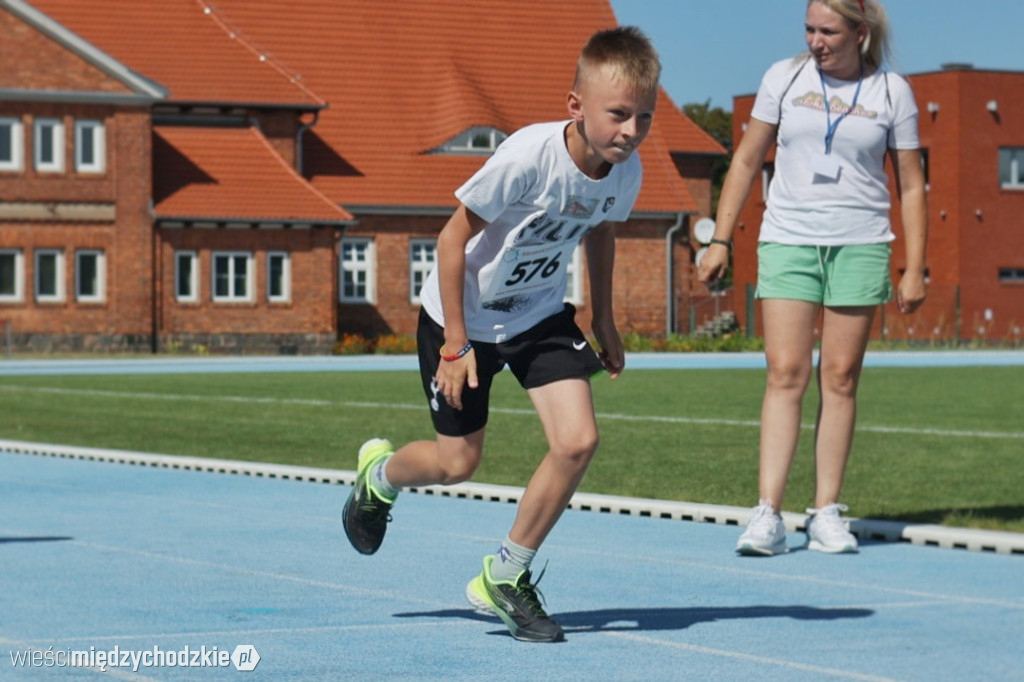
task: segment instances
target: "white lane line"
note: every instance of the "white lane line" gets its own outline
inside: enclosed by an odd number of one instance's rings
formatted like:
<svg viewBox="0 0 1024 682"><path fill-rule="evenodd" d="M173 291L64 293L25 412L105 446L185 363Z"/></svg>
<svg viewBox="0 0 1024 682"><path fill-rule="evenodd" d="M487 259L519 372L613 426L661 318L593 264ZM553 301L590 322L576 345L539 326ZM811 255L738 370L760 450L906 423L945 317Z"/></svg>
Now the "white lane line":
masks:
<svg viewBox="0 0 1024 682"><path fill-rule="evenodd" d="M896 678L883 677L859 673L852 671L829 668L732 651L712 648L661 639L653 637L618 631L602 633L608 636L625 639L640 643L681 650L767 665L781 667L834 677L875 682L896 682Z"/></svg>
<svg viewBox="0 0 1024 682"><path fill-rule="evenodd" d="M77 395L108 398L206 402L218 402L246 404L292 405L312 407L337 407L373 409L424 410L423 404L385 403L362 401L338 401L310 399L237 396L220 396L154 393L150 392L127 392L93 389L80 389L0 385L1 391L51 394L58 395ZM858 424L858 431L867 432L945 437L1024 440L1024 431L958 430ZM598 419L648 423L688 424L722 426L760 427L760 422L756 420L744 420L648 415L632 415L617 413L597 413ZM492 407L491 413L534 415L533 409L524 409ZM814 423L803 423L802 428L806 430L814 430Z"/></svg>

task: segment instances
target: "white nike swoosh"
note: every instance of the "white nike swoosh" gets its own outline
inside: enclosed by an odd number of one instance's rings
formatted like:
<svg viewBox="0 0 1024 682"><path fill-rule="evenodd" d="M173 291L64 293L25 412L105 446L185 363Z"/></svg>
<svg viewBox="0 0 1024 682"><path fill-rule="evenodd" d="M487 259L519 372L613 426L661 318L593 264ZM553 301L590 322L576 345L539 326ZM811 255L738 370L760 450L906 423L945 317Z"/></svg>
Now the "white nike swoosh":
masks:
<svg viewBox="0 0 1024 682"><path fill-rule="evenodd" d="M587 343L586 341L582 341L580 342L573 342L573 347L577 350L582 350L585 346L586 348Z"/></svg>

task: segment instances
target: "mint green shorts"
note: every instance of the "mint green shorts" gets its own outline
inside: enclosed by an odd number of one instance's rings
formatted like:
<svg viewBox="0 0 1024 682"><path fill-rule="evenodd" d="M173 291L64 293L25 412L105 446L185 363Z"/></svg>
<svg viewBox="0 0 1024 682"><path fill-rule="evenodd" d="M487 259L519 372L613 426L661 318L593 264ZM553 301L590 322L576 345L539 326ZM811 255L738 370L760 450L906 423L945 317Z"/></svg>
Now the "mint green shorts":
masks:
<svg viewBox="0 0 1024 682"><path fill-rule="evenodd" d="M890 276L891 246L887 243L835 246L802 246L763 242L758 245L758 280L756 297L760 299L790 299L807 301L829 306L871 306L885 303L892 299L893 291Z"/></svg>

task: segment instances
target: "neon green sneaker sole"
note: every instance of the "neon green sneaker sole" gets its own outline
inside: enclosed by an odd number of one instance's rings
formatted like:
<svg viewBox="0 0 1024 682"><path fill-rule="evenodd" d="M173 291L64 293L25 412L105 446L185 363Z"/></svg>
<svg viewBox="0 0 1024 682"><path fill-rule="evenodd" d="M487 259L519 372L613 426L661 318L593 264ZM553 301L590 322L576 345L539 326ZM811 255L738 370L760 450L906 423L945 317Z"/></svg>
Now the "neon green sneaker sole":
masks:
<svg viewBox="0 0 1024 682"><path fill-rule="evenodd" d="M551 619L541 608L536 591L535 585L529 584L530 572L523 571L515 583L494 582L490 575L490 566L494 559L493 554L483 558L483 571L468 583L466 589L466 598L479 612L496 616L502 620L514 638L521 641L534 642L564 642L564 634L560 626Z"/></svg>

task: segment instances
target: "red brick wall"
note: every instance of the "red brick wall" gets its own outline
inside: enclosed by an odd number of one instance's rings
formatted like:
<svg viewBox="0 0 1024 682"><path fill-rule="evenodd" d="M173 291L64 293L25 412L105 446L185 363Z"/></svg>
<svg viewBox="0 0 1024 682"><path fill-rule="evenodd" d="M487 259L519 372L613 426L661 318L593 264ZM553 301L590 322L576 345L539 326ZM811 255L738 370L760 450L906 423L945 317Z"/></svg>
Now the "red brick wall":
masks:
<svg viewBox="0 0 1024 682"><path fill-rule="evenodd" d="M409 302L409 241L414 238L435 238L447 219L447 215L433 216L363 216L358 226L347 229L346 237L368 237L374 239L377 253L377 301L375 306L339 304L339 330L343 333L356 333L370 336L382 334L414 335L420 305ZM672 221L664 220L633 221L617 226L616 257L613 304L620 333L663 334L666 328L666 263L664 235ZM585 332L590 333L589 281L585 256L582 260L584 302L578 305L577 321ZM683 260L688 259L688 252L682 248ZM676 267L686 272L686 262Z"/></svg>
<svg viewBox="0 0 1024 682"><path fill-rule="evenodd" d="M212 350L227 350L277 352L276 345L299 345L298 352L327 351L335 336L335 311L337 267L336 254L337 230L333 228L294 229L282 230L250 229L162 228L160 232L159 256L160 272L158 331L162 345L175 341L189 345L202 345ZM253 289L250 302L214 302L212 298L212 258L216 251L247 252L253 256ZM291 269L291 296L288 302L267 301L267 255L271 250L289 253ZM175 299L175 254L179 251L195 251L198 261L198 301L180 302ZM295 341L305 335L311 338L305 342Z"/></svg>
<svg viewBox="0 0 1024 682"><path fill-rule="evenodd" d="M964 335L970 338L1004 338L1012 325L1024 326L1024 288L1019 284L1000 284L997 271L1001 267L1024 268L1024 189L1000 189L997 162L999 148L1005 146L1024 148L1024 73L960 72L960 114L962 122L962 165L959 214L960 232L959 266L962 290L961 298ZM997 101L997 111L994 115L985 108L988 101ZM987 320L986 311L991 311L991 320Z"/></svg>
<svg viewBox="0 0 1024 682"><path fill-rule="evenodd" d="M0 246L22 248L25 266L23 302L0 304L0 316L12 321L17 336L40 348L94 346L147 343L144 337L150 333L150 221L147 198L150 194L149 113L141 109L117 109L110 106L4 102L0 107L0 115L14 115L23 119L26 162L22 172L0 173L0 195L3 201L34 204L79 203L114 206L114 222L73 222L52 220L0 222ZM62 118L65 127L64 172L38 173L32 165L32 126L36 117ZM78 119L103 120L106 130L106 171L100 174L74 172L74 121ZM75 252L79 249L103 249L106 262L106 298L104 302L88 303L75 301ZM34 297L34 251L43 248L63 249L65 301L57 303L38 303ZM132 336L132 340L102 340L98 336Z"/></svg>
<svg viewBox="0 0 1024 682"><path fill-rule="evenodd" d="M50 38L17 19L6 10L0 14L0 32L3 48L0 52L0 88L25 88L76 91L82 90L127 93L128 88L82 60L76 55L62 48Z"/></svg>

